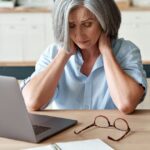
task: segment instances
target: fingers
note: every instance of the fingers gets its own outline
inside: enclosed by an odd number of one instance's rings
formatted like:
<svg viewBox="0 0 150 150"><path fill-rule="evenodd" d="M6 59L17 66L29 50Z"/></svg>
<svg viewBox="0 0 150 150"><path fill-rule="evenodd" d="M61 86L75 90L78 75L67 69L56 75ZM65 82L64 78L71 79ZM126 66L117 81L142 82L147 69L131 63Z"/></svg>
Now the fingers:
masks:
<svg viewBox="0 0 150 150"><path fill-rule="evenodd" d="M77 50L77 46L71 39L70 42L70 47L71 51L76 51Z"/></svg>
<svg viewBox="0 0 150 150"><path fill-rule="evenodd" d="M102 32L99 39L99 45L98 46L101 53L106 49L111 47L110 37L109 37L107 33Z"/></svg>
<svg viewBox="0 0 150 150"><path fill-rule="evenodd" d="M78 48L76 44L71 40L70 41L70 54L72 55L76 53L74 52L76 52Z"/></svg>

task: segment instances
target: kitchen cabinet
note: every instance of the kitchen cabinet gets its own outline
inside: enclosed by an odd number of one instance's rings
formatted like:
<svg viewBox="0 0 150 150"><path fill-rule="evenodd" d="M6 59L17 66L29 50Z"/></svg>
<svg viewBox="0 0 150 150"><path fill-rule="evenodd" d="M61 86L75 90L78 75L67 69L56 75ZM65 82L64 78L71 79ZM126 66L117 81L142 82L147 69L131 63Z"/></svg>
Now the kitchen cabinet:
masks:
<svg viewBox="0 0 150 150"><path fill-rule="evenodd" d="M8 11L0 13L0 61L36 61L48 45L54 41L53 36L52 23L52 19L51 12L47 10L43 10L39 12L32 9L28 9L27 12L23 11L23 12L18 9L11 11L10 13L8 9ZM119 33L119 37L123 37L126 39L130 40L136 44L140 48L142 56L142 61L150 61L149 39L150 33L150 10L146 9L146 10L142 9L140 10L132 9L127 10L121 10L122 18L122 22L121 27Z"/></svg>
<svg viewBox="0 0 150 150"><path fill-rule="evenodd" d="M53 42L52 22L51 17L51 13L27 13L23 12L25 13L0 13L0 61L36 61L39 57L42 52L49 44Z"/></svg>
<svg viewBox="0 0 150 150"><path fill-rule="evenodd" d="M141 50L142 60L147 61L149 61L150 59L150 39L150 11L121 11L122 15L122 22L119 34L119 37L124 37L126 39L130 40L136 44L140 49Z"/></svg>
<svg viewBox="0 0 150 150"><path fill-rule="evenodd" d="M22 59L22 43L23 45L22 40L22 33L23 27L15 25L4 24L6 25L1 25L0 28L0 61L11 60L16 60L21 61Z"/></svg>

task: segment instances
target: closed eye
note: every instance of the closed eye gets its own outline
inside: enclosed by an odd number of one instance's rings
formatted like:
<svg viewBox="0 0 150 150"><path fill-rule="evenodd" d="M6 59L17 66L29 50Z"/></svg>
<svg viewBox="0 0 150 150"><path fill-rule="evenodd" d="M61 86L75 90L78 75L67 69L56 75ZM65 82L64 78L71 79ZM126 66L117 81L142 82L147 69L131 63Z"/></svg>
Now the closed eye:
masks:
<svg viewBox="0 0 150 150"><path fill-rule="evenodd" d="M92 22L84 22L82 25L85 27L91 27L92 26Z"/></svg>
<svg viewBox="0 0 150 150"><path fill-rule="evenodd" d="M75 26L75 24L73 23L69 23L69 28L74 28Z"/></svg>

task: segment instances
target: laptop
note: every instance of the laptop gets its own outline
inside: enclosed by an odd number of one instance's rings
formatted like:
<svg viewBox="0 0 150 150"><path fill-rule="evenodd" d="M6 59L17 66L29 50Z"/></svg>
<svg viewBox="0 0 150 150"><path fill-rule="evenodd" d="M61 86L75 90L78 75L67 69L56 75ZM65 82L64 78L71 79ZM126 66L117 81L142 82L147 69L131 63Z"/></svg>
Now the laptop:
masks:
<svg viewBox="0 0 150 150"><path fill-rule="evenodd" d="M25 105L24 101L18 82L15 77L0 76L0 137L4 137L19 140L37 143L60 132L76 124L78 122L75 120L69 119L50 116L32 114L28 113Z"/></svg>

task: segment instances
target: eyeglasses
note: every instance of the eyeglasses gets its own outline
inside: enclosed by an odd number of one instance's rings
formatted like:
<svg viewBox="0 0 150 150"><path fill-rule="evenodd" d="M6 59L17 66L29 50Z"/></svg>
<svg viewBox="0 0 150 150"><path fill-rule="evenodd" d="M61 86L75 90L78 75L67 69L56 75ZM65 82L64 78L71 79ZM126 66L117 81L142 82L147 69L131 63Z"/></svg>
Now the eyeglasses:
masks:
<svg viewBox="0 0 150 150"><path fill-rule="evenodd" d="M126 120L122 118L118 118L114 120L113 124L111 124L109 120L106 116L100 115L96 117L95 118L94 122L81 130L77 131L74 131L75 134L79 134L89 128L95 126L99 128L107 128L112 127L116 128L116 129L121 131L125 131L125 132L120 138L116 139L112 138L113 137L108 136L108 140L109 139L113 141L120 141L122 139L130 132L130 128L127 121Z"/></svg>

